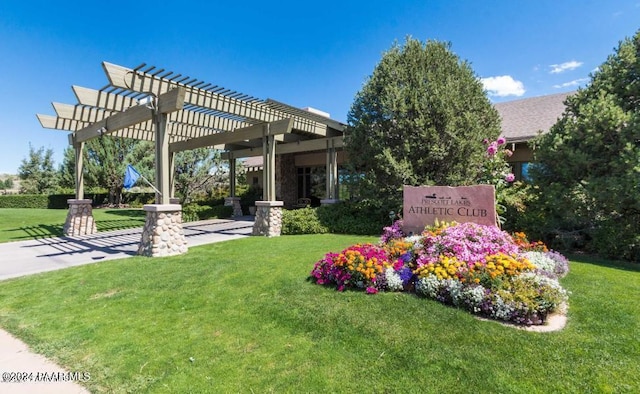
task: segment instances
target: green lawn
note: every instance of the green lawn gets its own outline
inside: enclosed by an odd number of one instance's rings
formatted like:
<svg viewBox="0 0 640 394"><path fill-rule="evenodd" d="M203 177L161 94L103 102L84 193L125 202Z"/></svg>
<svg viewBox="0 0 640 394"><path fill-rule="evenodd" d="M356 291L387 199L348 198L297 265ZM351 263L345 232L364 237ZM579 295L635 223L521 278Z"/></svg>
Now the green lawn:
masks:
<svg viewBox="0 0 640 394"><path fill-rule="evenodd" d="M357 292L341 293L306 281L314 262L328 251L337 251L356 242L377 239L351 236L319 235L270 238L255 237L191 248L187 255L155 259L136 257L94 264L0 283L0 325L43 353L74 371L87 371L92 375L87 387L94 392L195 392L399 392L474 392L529 393L640 392L640 271L637 265L574 258L563 284L571 292L568 327L557 333L533 333L479 320L463 311L408 294L386 293L367 295Z"/></svg>
<svg viewBox="0 0 640 394"><path fill-rule="evenodd" d="M68 210L46 209L17 209L1 208L0 213L0 242L8 242L56 236L61 236ZM140 209L94 209L93 213L98 231L105 231L136 227L143 227L145 219L145 212Z"/></svg>

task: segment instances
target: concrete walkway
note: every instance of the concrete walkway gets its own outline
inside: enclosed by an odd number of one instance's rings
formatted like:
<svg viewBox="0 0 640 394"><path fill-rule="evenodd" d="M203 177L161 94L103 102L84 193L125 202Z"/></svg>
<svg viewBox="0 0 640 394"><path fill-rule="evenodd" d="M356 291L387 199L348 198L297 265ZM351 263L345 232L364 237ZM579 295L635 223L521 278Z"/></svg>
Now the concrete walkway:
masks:
<svg viewBox="0 0 640 394"><path fill-rule="evenodd" d="M33 274L104 261L135 256L141 238L142 228L97 233L89 236L49 238L0 244L0 281ZM73 380L76 376L66 381L54 381L65 379L64 370L42 356L31 352L25 344L0 328L0 393L62 393L87 393L89 392ZM189 247L245 237L251 234L253 223L253 217L244 217L236 220L211 220L185 223L183 226ZM20 377L23 382L16 382Z"/></svg>

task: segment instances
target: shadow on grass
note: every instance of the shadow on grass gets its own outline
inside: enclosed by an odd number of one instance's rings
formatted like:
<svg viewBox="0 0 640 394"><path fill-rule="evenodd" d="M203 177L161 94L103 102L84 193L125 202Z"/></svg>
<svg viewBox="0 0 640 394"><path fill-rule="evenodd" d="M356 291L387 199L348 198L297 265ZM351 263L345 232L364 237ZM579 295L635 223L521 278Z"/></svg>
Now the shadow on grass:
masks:
<svg viewBox="0 0 640 394"><path fill-rule="evenodd" d="M110 209L104 212L106 215L110 215L126 217L133 218L139 218L143 220L146 216L146 212L141 209ZM97 209L93 211L98 211Z"/></svg>
<svg viewBox="0 0 640 394"><path fill-rule="evenodd" d="M8 239L18 241L23 240L38 239L54 237L59 237L63 235L63 225L38 225L36 226L22 227L8 230L8 231L17 233L16 236L11 237Z"/></svg>
<svg viewBox="0 0 640 394"><path fill-rule="evenodd" d="M117 230L125 229L137 227L143 227L145 223L145 217L141 217L139 218L133 218L129 220L106 220L96 221L96 225L98 232L110 231Z"/></svg>
<svg viewBox="0 0 640 394"><path fill-rule="evenodd" d="M609 260L601 257L583 254L568 253L564 255L571 261L574 261L582 263L590 264L599 266L627 271L636 272L640 272L640 263L629 262L625 261L619 261Z"/></svg>

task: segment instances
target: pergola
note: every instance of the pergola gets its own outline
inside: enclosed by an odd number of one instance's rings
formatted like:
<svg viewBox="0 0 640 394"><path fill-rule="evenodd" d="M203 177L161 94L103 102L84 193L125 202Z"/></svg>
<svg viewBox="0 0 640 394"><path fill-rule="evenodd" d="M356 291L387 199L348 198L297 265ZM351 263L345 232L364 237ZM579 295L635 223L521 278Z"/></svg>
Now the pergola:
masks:
<svg viewBox="0 0 640 394"><path fill-rule="evenodd" d="M36 115L44 128L69 131L69 141L76 151L76 200L84 200L82 154L85 142L95 138L113 136L155 141L156 179L156 206L170 206L173 195L173 157L176 152L204 147L223 150L225 158L230 161L230 197L235 198L235 160L244 157L263 155L263 199L268 207L277 207L275 188L275 157L280 154L315 151L327 151L327 200L337 199L337 172L336 149L342 148L345 125L329 118L270 99L262 100L203 81L145 64L130 69L103 61L103 67L109 83L98 90L76 86L72 87L78 102L74 104L53 103L56 115Z"/></svg>

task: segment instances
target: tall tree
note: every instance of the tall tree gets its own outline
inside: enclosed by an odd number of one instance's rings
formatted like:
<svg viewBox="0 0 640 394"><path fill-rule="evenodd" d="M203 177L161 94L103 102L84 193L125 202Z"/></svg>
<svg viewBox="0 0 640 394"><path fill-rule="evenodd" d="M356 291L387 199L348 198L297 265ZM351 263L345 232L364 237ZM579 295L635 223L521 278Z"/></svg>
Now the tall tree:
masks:
<svg viewBox="0 0 640 394"><path fill-rule="evenodd" d="M462 61L451 51L450 44L434 41L421 42L408 37L403 45L396 44L386 52L356 97L348 115L349 126L345 141L350 163L356 173L361 174L358 191L362 198L381 201L392 206L400 204L402 185L464 185L473 183L478 177L485 150L482 139L495 139L500 133L499 116L486 96L482 85L467 61Z"/></svg>
<svg viewBox="0 0 640 394"><path fill-rule="evenodd" d="M111 136L106 136L91 140L85 145L84 154L84 166L85 188L104 188L108 190L109 196L109 204L120 204L122 199L124 175L127 164L133 164L139 172L152 182L154 178L153 164L154 156L154 148L151 142ZM64 160L59 170L62 187L75 187L75 154L73 148L66 148Z"/></svg>
<svg viewBox="0 0 640 394"><path fill-rule="evenodd" d="M535 155L538 165L532 169L532 175L539 191L535 208L544 220L546 234L552 235L567 234L584 236L592 250L613 257L640 261L640 30L631 38L625 39L591 77L591 83L566 100L567 108L561 119L552 127L549 133L540 137L536 142Z"/></svg>
<svg viewBox="0 0 640 394"><path fill-rule="evenodd" d="M54 168L53 151L51 148L46 150L42 147L35 149L29 143L29 153L27 158L23 159L18 169L18 177L22 180L20 192L28 194L47 194L54 193L57 188L57 175Z"/></svg>
<svg viewBox="0 0 640 394"><path fill-rule="evenodd" d="M9 177L2 181L0 181L0 188L2 188L5 192L8 190L13 188L14 186L14 182L12 177L10 175Z"/></svg>
<svg viewBox="0 0 640 394"><path fill-rule="evenodd" d="M219 168L221 165L220 153L218 151L205 148L200 148L176 153L175 164L175 187L176 195L180 197L182 203L188 202L194 197L194 193L198 191L204 192L212 179L214 168Z"/></svg>

